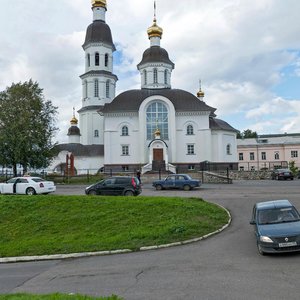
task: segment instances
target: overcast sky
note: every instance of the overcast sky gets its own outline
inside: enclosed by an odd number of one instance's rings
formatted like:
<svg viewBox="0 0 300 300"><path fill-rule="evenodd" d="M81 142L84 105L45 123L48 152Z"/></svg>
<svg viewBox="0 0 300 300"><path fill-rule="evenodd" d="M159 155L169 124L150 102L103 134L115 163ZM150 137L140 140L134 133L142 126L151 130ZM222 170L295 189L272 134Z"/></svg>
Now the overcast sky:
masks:
<svg viewBox="0 0 300 300"><path fill-rule="evenodd" d="M202 89L205 93L204 101L217 109L217 117L223 119L239 130L252 129L260 134L273 133L300 133L300 0L191 0L180 1L168 0L157 0L157 24L164 29L161 46L168 51L170 59L176 64L172 74L172 87L187 90L195 95L199 89L199 78L202 82ZM68 141L66 135L73 112L73 106L78 111L81 107L81 81L79 76L84 73L84 52L81 46L84 41L86 28L92 21L91 0L1 0L0 21L0 92L13 83L22 82L32 79L38 82L46 98L59 108L58 124L60 131L56 139L60 142ZM150 44L146 32L153 19L153 0L107 0L106 21L112 30L113 38L116 47L114 73L119 77L116 94L132 88L140 88L140 76L136 67L142 57L143 52Z"/></svg>

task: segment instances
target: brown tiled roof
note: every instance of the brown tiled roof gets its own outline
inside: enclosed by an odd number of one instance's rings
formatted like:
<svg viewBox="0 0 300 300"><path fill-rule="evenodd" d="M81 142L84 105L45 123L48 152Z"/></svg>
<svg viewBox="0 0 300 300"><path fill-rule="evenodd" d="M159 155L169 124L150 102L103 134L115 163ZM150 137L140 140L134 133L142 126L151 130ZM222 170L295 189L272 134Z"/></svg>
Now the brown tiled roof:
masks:
<svg viewBox="0 0 300 300"><path fill-rule="evenodd" d="M105 105L102 111L104 113L118 112L127 111L138 111L141 104L147 97L158 95L163 96L169 99L173 104L175 108L176 112L193 111L210 111L213 115L216 109L205 104L205 102L201 101L194 95L186 91L179 89L139 89L137 90L132 90L126 91L115 97L111 103Z"/></svg>
<svg viewBox="0 0 300 300"><path fill-rule="evenodd" d="M83 45L83 48L90 43L98 43L102 42L109 45L113 47L113 51L116 51L115 47L113 43L111 31L109 26L103 21L99 20L95 20L92 24L89 25L86 31L86 36L85 41Z"/></svg>
<svg viewBox="0 0 300 300"><path fill-rule="evenodd" d="M59 152L63 151L67 151L72 153L76 156L95 157L93 156L103 156L104 154L104 145L85 145L74 143L66 143L64 144L60 144L56 146L55 146L58 151Z"/></svg>
<svg viewBox="0 0 300 300"><path fill-rule="evenodd" d="M143 64L148 63L154 62L171 64L172 66L172 68L174 68L174 64L169 58L168 52L163 48L162 48L159 46L152 46L144 51L142 61L136 66L138 67Z"/></svg>

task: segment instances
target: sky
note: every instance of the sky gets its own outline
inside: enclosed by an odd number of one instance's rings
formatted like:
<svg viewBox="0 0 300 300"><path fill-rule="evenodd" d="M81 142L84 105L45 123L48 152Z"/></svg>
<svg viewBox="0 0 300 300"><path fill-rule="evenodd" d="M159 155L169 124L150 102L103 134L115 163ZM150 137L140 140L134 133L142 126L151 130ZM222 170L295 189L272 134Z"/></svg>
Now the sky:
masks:
<svg viewBox="0 0 300 300"><path fill-rule="evenodd" d="M164 29L160 46L168 51L170 59L175 63L171 81L172 87L188 91L196 95L201 79L201 87L205 94L204 102L208 105L216 108L217 117L226 121L235 128L241 131L251 129L259 134L300 133L300 0L191 0L179 1L169 0L156 0L157 24ZM82 48L87 27L93 20L90 0L1 0L0 19L0 91L3 91L13 83L24 82L30 79L39 83L47 100L51 100L58 109L57 125L60 129L56 137L57 142L67 142L67 133L73 113L73 106L77 112L81 107L81 81L79 77L84 73L84 52ZM136 66L141 60L143 52L150 46L146 29L153 24L153 0L107 0L106 22L110 26L117 51L114 54L114 72L118 77L116 95L126 90L140 88L140 76Z"/></svg>

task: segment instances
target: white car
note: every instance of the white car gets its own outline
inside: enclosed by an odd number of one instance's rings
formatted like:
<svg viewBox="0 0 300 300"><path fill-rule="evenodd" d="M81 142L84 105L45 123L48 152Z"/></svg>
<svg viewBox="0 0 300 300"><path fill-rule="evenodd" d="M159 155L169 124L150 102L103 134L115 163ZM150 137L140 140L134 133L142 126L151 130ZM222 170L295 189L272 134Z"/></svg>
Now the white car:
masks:
<svg viewBox="0 0 300 300"><path fill-rule="evenodd" d="M10 179L6 182L2 183L0 183L0 193L3 194L25 194L29 195L42 194L46 194L57 191L56 190L56 186L55 186L53 181L47 181L39 177L31 177L27 176L25 177L15 177Z"/></svg>

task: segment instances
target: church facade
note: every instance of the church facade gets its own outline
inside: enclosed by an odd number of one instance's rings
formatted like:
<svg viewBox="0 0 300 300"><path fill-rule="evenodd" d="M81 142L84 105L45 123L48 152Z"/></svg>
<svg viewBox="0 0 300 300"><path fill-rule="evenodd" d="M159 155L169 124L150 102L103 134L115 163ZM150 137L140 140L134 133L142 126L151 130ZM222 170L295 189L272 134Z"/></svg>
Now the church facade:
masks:
<svg viewBox="0 0 300 300"><path fill-rule="evenodd" d="M204 94L200 89L196 96L187 91L172 88L171 81L172 74L175 64L170 60L168 52L160 46L163 30L157 24L156 16L147 31L150 45L144 52L137 67L141 80L141 88L127 91L115 96L116 85L118 78L113 72L113 53L116 49L113 42L111 31L105 20L107 9L107 4L105 0L92 0L93 22L88 26L83 47L85 54L85 73L80 76L82 83L82 106L79 110L79 125L74 113L68 133L69 143L59 145L59 154L52 164L52 168L63 170L65 161L64 157L72 156L74 168L78 174L82 170L90 169L96 172L103 169L115 172L141 170L142 173L161 170L173 172L199 169L202 162L209 162L232 168L237 168L237 155L236 130L223 120L216 118L216 109L207 105L204 101Z"/></svg>

